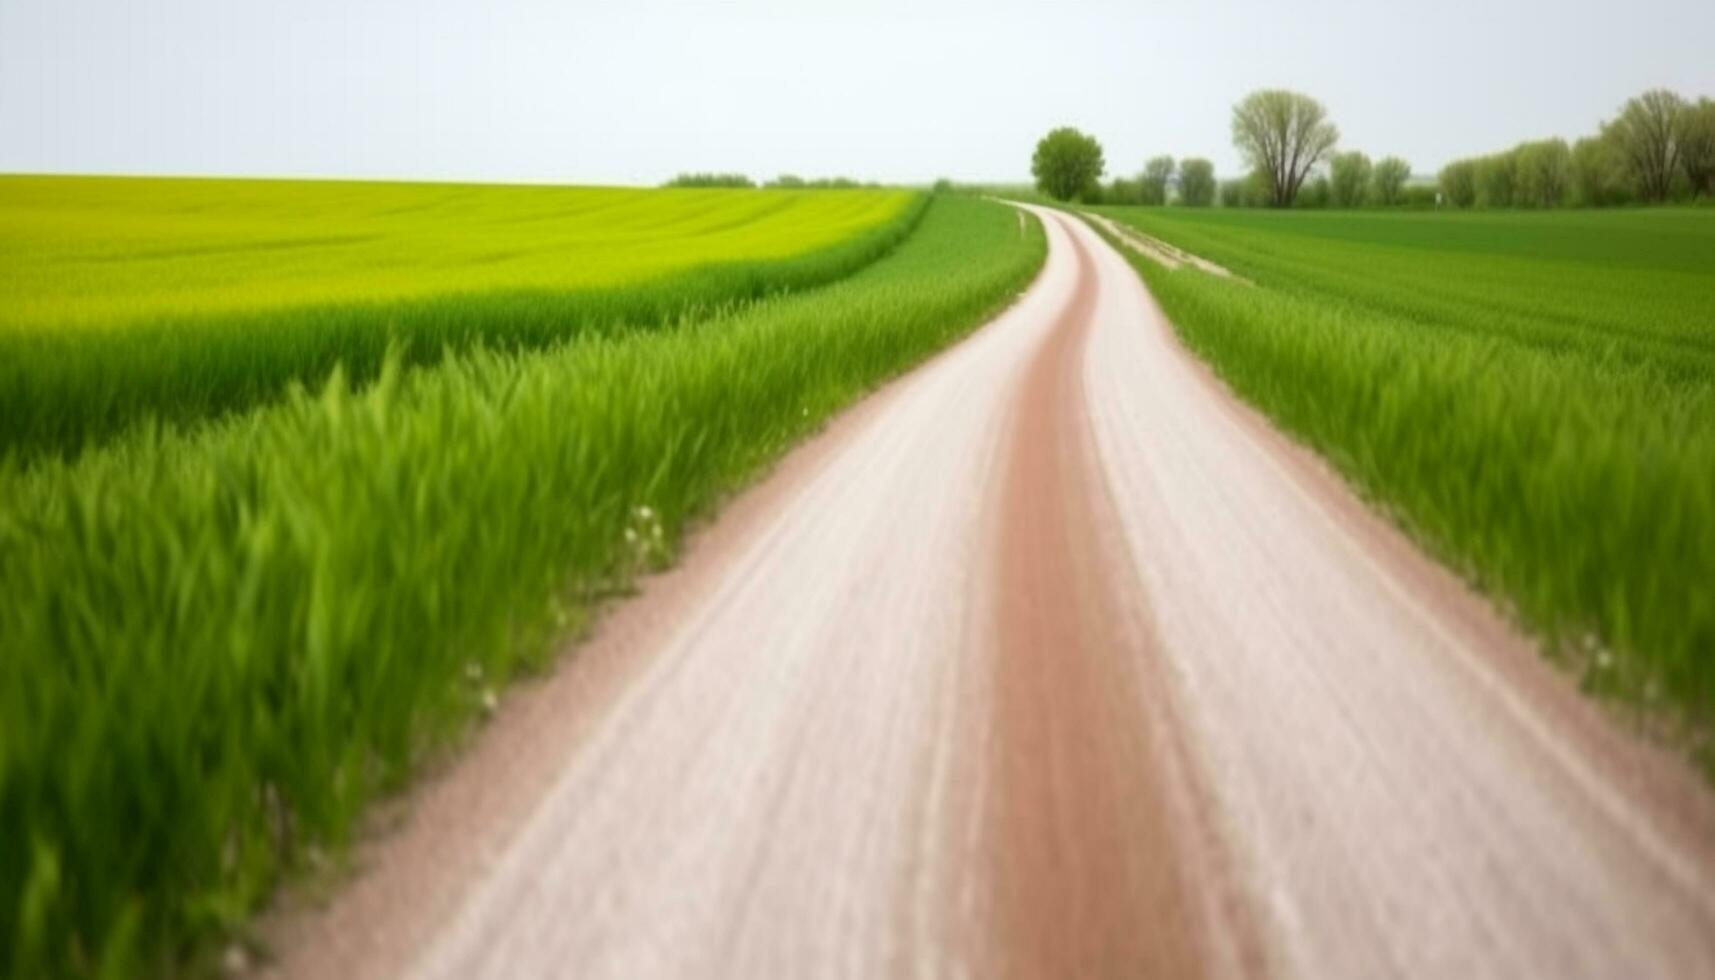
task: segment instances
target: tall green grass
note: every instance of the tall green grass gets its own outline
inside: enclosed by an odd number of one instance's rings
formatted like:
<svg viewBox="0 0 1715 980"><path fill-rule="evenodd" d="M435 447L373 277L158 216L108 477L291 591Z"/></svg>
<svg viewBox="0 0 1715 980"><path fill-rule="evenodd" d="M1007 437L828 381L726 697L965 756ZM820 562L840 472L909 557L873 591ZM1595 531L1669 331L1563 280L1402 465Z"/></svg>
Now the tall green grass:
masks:
<svg viewBox="0 0 1715 980"><path fill-rule="evenodd" d="M1018 293L1042 262L1043 235L993 203L944 196L931 203L915 234L887 257L837 284L664 330L579 335L541 352L468 348L416 372L389 357L374 385L356 391L345 376L187 433L149 425L74 460L0 465L0 927L15 976L182 969L239 925L287 869L341 848L366 802L402 781L425 754L455 738L508 679L545 662L555 638L576 630L599 599L623 589L638 570L670 560L685 528L855 397L969 330Z"/></svg>
<svg viewBox="0 0 1715 980"><path fill-rule="evenodd" d="M302 182L0 177L0 456L72 455L146 420L181 426L277 398L290 382L318 383L339 362L354 384L372 380L389 348L407 365L430 363L450 347L538 348L579 332L647 327L834 281L877 259L910 233L924 206L921 195L880 191L784 193Z"/></svg>
<svg viewBox="0 0 1715 980"><path fill-rule="evenodd" d="M1134 261L1186 342L1240 393L1322 454L1431 549L1509 607L1581 670L1587 687L1645 707L1648 718L1678 723L1707 763L1715 763L1709 735L1715 728L1715 214L1699 211L1452 215L1223 213L1191 214L1111 208L1108 215L1225 265L1256 283L1254 287Z"/></svg>

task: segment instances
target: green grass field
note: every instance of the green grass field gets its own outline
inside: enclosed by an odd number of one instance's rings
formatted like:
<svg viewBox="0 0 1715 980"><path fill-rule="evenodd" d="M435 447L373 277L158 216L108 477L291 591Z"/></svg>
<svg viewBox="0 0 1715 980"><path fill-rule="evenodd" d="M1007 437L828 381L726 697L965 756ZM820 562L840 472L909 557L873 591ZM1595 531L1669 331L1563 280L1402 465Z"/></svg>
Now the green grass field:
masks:
<svg viewBox="0 0 1715 980"><path fill-rule="evenodd" d="M195 427L136 426L68 457L0 463L0 902L11 974L173 972L202 962L288 871L339 853L364 805L398 784L428 755L457 738L507 680L542 663L599 601L672 555L685 529L845 404L973 327L1020 292L1042 262L1044 237L1002 205L938 196L898 247L841 281L638 330L577 332L538 350L473 342L409 371L395 348L372 384L355 388L344 373Z"/></svg>
<svg viewBox="0 0 1715 980"><path fill-rule="evenodd" d="M539 348L581 331L651 326L833 281L878 258L910 232L921 210L922 196L898 191L804 191L656 190L339 182L0 177L0 435L0 456L69 455L150 419L169 424L191 423L277 398L292 381L315 382L340 363L353 380L371 380L391 346L408 366L436 360L448 346Z"/></svg>
<svg viewBox="0 0 1715 980"><path fill-rule="evenodd" d="M1254 287L1133 260L1184 338L1242 395L1323 454L1355 484L1435 552L1505 604L1580 671L1588 688L1646 707L1645 717L1679 726L1708 765L1715 762L1715 491L1715 214L1705 209L1473 214L1292 213L1099 208L1111 217L1227 266L1255 283Z"/></svg>

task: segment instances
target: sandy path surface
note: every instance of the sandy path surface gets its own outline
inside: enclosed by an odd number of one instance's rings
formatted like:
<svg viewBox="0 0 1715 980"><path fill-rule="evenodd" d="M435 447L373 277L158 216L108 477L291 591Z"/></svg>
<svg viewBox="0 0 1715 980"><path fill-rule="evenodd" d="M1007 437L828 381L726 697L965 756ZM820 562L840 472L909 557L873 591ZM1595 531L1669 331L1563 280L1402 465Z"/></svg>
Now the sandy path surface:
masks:
<svg viewBox="0 0 1715 980"><path fill-rule="evenodd" d="M1149 259L1170 269L1175 269L1189 265L1216 276L1232 279L1249 284L1249 280L1236 276L1224 267L1178 248L1173 245L1096 213L1085 211L1080 212L1085 219L1098 225L1128 248Z"/></svg>
<svg viewBox="0 0 1715 980"><path fill-rule="evenodd" d="M277 911L264 931L282 957L268 972L288 976L1019 976L1592 977L1715 976L1715 803L1687 766L1621 732L1455 581L1369 513L1317 461L1280 438L1183 351L1126 262L1077 219L1040 211L1051 241L1043 276L1006 315L845 415L698 536L681 565L616 610L556 674L512 697L461 762L417 792L399 826L360 851L361 872L325 907Z"/></svg>

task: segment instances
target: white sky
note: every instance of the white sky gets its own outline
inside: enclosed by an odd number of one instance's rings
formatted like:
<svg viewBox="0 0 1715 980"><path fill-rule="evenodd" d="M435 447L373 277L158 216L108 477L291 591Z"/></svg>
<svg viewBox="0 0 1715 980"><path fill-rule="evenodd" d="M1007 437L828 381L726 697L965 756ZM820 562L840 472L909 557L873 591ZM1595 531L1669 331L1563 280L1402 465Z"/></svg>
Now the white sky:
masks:
<svg viewBox="0 0 1715 980"><path fill-rule="evenodd" d="M1343 132L1343 147L1404 155L1421 174L1453 157L1502 148L1524 138L1588 133L1627 97L1655 84L1715 97L1715 0L1450 0L1407 7L1378 0L972 3L953 0L717 3L473 0L0 0L0 171L234 174L655 183L681 170L739 170L760 178L784 172L896 181L1025 178L1034 141L1055 124L1080 125L1106 146L1110 172L1135 172L1152 153L1210 156L1223 177L1238 170L1229 134L1230 105L1254 87L1292 87L1320 97Z"/></svg>

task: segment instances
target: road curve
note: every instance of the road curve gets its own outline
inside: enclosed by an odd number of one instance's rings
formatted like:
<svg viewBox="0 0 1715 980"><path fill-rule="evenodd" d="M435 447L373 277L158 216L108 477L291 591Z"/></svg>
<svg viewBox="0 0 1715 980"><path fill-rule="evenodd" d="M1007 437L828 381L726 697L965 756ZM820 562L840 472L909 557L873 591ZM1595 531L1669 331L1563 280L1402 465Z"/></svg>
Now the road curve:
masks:
<svg viewBox="0 0 1715 980"><path fill-rule="evenodd" d="M419 791L397 827L360 851L360 873L325 907L277 910L265 924L278 976L926 976L1715 977L1715 803L1687 766L1620 731L1459 585L1369 512L1315 460L1270 429L1181 348L1131 268L1084 223L1040 209L1050 252L1039 281L999 319L845 415L696 538L681 565L615 611L558 673L512 697L463 760Z"/></svg>

